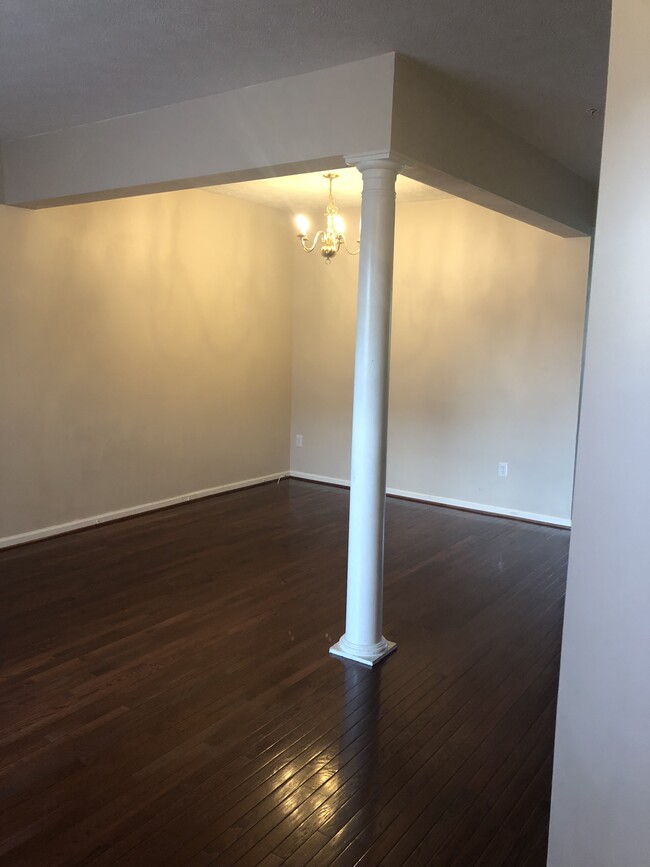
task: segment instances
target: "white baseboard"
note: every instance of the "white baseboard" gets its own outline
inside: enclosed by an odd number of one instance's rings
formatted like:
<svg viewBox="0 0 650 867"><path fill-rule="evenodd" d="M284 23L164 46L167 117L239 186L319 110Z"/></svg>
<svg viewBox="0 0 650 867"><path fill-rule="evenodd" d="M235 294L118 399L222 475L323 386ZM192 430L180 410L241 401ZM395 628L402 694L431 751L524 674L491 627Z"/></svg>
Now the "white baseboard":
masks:
<svg viewBox="0 0 650 867"><path fill-rule="evenodd" d="M0 537L0 549L67 533L79 529L163 508L185 502L256 485L290 476L299 479L346 487L350 485L349 480L334 478L316 474L293 471L285 471L204 489L156 501L125 508L9 536ZM392 488L387 488L387 493L391 495L500 516L517 518L543 524L570 528L572 523L569 519L508 509L501 507L464 501L421 493Z"/></svg>
<svg viewBox="0 0 650 867"><path fill-rule="evenodd" d="M0 538L0 549L63 534L79 529L150 511L217 494L253 486L280 479L289 476L288 470L268 475L200 490L173 497L108 512L51 526Z"/></svg>
<svg viewBox="0 0 650 867"><path fill-rule="evenodd" d="M502 507L453 499L429 494L409 491L393 488L387 488L387 495L423 501L486 514L519 519L542 524L570 528L572 523L570 519L504 508ZM346 487L350 486L349 479L338 479L316 474L299 472L291 470L289 475L294 478Z"/></svg>

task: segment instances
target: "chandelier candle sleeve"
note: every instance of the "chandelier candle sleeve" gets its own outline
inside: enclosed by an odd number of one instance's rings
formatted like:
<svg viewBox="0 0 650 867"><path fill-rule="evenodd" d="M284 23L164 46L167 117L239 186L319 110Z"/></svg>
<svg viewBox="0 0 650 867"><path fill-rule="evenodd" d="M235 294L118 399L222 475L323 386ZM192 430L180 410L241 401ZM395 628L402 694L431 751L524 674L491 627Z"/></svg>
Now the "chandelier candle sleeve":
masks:
<svg viewBox="0 0 650 867"><path fill-rule="evenodd" d="M332 188L333 181L339 176L334 173L328 173L323 176L329 181L329 195L328 204L325 211L326 223L325 229L317 231L310 245L307 233L310 224L304 215L297 215L295 220L298 231L298 237L304 250L311 253L320 241L321 245L320 251L322 256L328 264L342 247L351 255L358 255L359 247L354 251L349 249L347 243L345 235L345 223L339 212L334 200Z"/></svg>

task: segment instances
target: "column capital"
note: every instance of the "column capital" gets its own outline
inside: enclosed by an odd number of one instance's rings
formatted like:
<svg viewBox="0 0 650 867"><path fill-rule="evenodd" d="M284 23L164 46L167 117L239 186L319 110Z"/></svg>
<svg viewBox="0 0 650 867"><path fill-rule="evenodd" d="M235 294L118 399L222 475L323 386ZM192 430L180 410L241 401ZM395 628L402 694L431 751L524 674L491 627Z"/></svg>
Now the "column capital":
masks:
<svg viewBox="0 0 650 867"><path fill-rule="evenodd" d="M401 173L406 166L407 162L400 154L392 151L377 151L358 154L348 155L344 157L347 165L356 167L361 173L368 169L388 169L392 170L397 174Z"/></svg>

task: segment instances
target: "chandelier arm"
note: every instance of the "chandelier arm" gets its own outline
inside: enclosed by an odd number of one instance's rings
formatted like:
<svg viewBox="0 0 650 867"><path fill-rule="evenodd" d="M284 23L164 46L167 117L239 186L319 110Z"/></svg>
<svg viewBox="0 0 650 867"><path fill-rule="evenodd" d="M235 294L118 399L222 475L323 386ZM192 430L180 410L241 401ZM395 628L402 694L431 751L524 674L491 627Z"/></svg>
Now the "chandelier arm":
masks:
<svg viewBox="0 0 650 867"><path fill-rule="evenodd" d="M350 250L347 244L347 240L343 237L342 241L346 251L349 255L358 255L360 252L360 242L359 240L357 241L358 247L356 251Z"/></svg>
<svg viewBox="0 0 650 867"><path fill-rule="evenodd" d="M300 236L300 240L303 248L306 252L312 252L315 248L320 239L320 238L324 236L324 232L322 230L317 232L310 247L307 243L307 236L305 235Z"/></svg>

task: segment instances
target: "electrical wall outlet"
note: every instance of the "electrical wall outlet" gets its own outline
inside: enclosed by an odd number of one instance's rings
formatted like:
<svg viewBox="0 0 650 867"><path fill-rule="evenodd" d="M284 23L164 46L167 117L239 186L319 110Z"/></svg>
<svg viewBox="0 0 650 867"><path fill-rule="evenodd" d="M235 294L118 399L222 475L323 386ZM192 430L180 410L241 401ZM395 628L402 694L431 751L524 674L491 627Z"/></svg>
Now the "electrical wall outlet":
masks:
<svg viewBox="0 0 650 867"><path fill-rule="evenodd" d="M498 475L501 477L508 477L508 462L498 462Z"/></svg>
<svg viewBox="0 0 650 867"><path fill-rule="evenodd" d="M298 433L295 437L295 443L297 447L302 447L303 445L303 435Z"/></svg>

